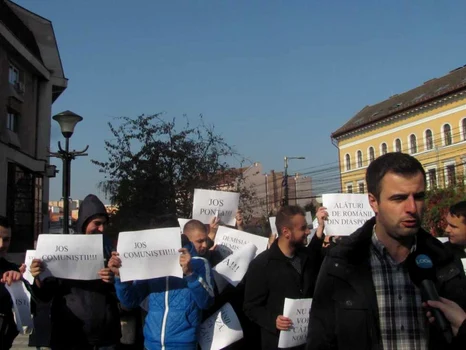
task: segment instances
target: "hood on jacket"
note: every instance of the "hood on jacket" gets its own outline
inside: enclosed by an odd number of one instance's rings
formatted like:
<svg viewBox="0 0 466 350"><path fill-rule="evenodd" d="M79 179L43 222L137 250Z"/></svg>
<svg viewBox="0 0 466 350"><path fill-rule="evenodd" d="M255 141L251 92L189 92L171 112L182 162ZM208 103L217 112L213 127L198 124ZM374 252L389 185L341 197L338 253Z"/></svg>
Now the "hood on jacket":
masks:
<svg viewBox="0 0 466 350"><path fill-rule="evenodd" d="M100 216L105 216L108 220L108 215L105 207L98 197L92 194L85 197L79 208L77 224L77 233L80 234L85 233L85 229L88 223L93 217Z"/></svg>

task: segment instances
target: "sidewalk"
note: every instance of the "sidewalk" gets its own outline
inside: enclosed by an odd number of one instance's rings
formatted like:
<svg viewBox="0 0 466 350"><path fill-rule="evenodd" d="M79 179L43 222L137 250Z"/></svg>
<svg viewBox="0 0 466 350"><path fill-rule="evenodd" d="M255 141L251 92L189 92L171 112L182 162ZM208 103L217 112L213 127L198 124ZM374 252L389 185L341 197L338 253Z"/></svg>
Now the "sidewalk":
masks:
<svg viewBox="0 0 466 350"><path fill-rule="evenodd" d="M36 349L32 347L28 347L28 340L29 336L27 335L18 335L15 340L11 349L20 350L31 350Z"/></svg>

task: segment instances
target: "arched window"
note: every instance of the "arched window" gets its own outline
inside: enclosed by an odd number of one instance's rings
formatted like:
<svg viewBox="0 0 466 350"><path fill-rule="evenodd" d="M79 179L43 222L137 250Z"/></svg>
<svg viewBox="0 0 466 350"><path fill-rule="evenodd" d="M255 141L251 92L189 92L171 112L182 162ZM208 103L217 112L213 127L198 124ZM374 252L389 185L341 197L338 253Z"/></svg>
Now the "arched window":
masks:
<svg viewBox="0 0 466 350"><path fill-rule="evenodd" d="M387 145L386 143L382 143L381 148L381 154L383 155L387 153L388 151Z"/></svg>
<svg viewBox="0 0 466 350"><path fill-rule="evenodd" d="M409 139L410 145L410 153L413 154L417 153L417 140L415 135L413 134L411 134Z"/></svg>
<svg viewBox="0 0 466 350"><path fill-rule="evenodd" d="M432 131L429 129L428 128L425 132L425 146L426 150L432 150L433 148L433 138Z"/></svg>
<svg viewBox="0 0 466 350"><path fill-rule="evenodd" d="M375 156L375 151L373 147L370 147L368 152L369 154L369 162L370 164L373 160L374 162Z"/></svg>
<svg viewBox="0 0 466 350"><path fill-rule="evenodd" d="M351 158L349 154L346 154L345 157L346 169L347 171L351 170Z"/></svg>
<svg viewBox="0 0 466 350"><path fill-rule="evenodd" d="M363 164L362 159L362 153L359 149L357 152L357 164L358 168L360 168L364 165L361 164Z"/></svg>
<svg viewBox="0 0 466 350"><path fill-rule="evenodd" d="M402 146L401 141L400 139L396 139L395 142L395 152L401 152Z"/></svg>
<svg viewBox="0 0 466 350"><path fill-rule="evenodd" d="M443 135L444 145L447 146L452 144L452 140L451 127L449 124L445 124L444 126L443 124Z"/></svg>
<svg viewBox="0 0 466 350"><path fill-rule="evenodd" d="M462 122L462 139L465 140L466 140L466 118L463 118L461 124Z"/></svg>

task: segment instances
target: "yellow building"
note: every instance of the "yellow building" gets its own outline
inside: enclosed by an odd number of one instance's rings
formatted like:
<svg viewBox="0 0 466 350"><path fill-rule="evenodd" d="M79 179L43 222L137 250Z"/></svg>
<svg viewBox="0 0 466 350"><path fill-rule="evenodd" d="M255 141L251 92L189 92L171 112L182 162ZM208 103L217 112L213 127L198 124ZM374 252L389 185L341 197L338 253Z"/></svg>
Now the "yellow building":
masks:
<svg viewBox="0 0 466 350"><path fill-rule="evenodd" d="M330 136L339 149L339 156L342 192L364 193L366 188L365 181L365 170L372 160L387 152L399 151L413 155L421 162L426 170L428 188L440 188L464 180L466 165L466 66L462 66L442 77L432 79L409 91L395 95L384 101L364 108Z"/></svg>

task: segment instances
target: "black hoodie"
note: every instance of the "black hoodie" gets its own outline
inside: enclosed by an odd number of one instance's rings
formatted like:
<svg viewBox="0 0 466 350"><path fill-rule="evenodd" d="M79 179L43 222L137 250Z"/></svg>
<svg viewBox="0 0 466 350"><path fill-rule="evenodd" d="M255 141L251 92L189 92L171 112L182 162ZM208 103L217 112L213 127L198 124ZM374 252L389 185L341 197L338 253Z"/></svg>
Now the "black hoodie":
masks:
<svg viewBox="0 0 466 350"><path fill-rule="evenodd" d="M106 283L101 280L84 281L80 280L56 279L45 280L38 296L45 300L52 298L51 317L52 324L51 345L53 349L85 349L89 347L117 345L121 336L121 330L118 306L113 284ZM102 215L107 216L103 203L94 195L88 195L83 201L79 209L77 233L84 233L85 229L91 218ZM110 256L111 248L104 238L104 256L107 262Z"/></svg>

